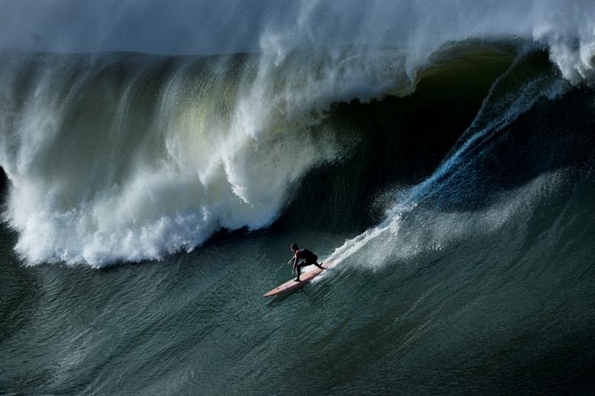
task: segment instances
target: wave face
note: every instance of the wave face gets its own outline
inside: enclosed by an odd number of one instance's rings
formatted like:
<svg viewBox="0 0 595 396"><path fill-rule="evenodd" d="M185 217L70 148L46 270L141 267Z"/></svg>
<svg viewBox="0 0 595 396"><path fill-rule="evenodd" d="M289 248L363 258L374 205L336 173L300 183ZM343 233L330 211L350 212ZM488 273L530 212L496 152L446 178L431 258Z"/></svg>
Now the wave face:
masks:
<svg viewBox="0 0 595 396"><path fill-rule="evenodd" d="M409 76L406 53L399 49L352 48L299 51L271 63L251 54L207 57L160 57L135 54L75 55L29 55L12 52L3 66L2 103L2 166L12 183L5 219L20 235L16 249L28 263L56 262L87 263L97 267L116 262L157 259L180 250L191 251L219 230L258 229L268 226L284 212L301 180L314 169L340 162L354 153L372 129L381 129L389 147L414 142L432 156L447 154L434 140L455 143L439 126L440 122L460 133L471 123L442 167L425 184L435 186L444 168L463 167L462 153L499 132L542 98L555 99L573 87L566 79L559 79L541 51L524 54L516 43L479 43L475 41L445 46L417 70L413 79ZM440 89L467 90L456 96L462 105L452 125L439 100L449 100ZM429 141L410 136L409 126L430 115L422 107L431 105L436 124L420 125ZM367 167L374 166L375 147L368 147ZM386 160L406 163L412 159L390 157ZM407 175L394 173L394 183ZM474 88L462 80L471 77Z"/></svg>
<svg viewBox="0 0 595 396"><path fill-rule="evenodd" d="M473 144L474 134L490 135L530 108L541 96L555 98L566 89L542 76L508 76L503 64L517 62L528 53L543 51L555 66L562 79L576 87L593 84L595 45L591 5L586 2L453 2L434 4L423 2L394 3L377 0L364 10L352 3L307 2L281 6L275 2L250 4L254 9L248 13L243 2L227 2L222 7L203 2L167 12L155 2L135 11L140 15L175 19L182 27L192 13L226 14L246 36L220 34L218 41L204 40L220 30L216 23L188 29L186 41L162 28L159 40L146 40L126 1L107 8L82 6L72 28L92 21L109 11L112 37L93 35L93 28L75 35L66 27L56 30L43 20L66 18L70 10L59 4L25 15L18 4L6 5L16 21L36 23L35 41L27 41L11 23L3 24L0 46L3 51L1 95L2 100L0 164L11 182L5 220L19 233L18 252L29 264L58 261L96 265L161 258L170 253L194 250L218 230L259 229L271 225L291 202L299 183L310 171L346 159L361 142L368 120L349 118L362 102L365 113L380 108L380 118L402 104L391 99L412 95L421 106L428 97L418 86L431 78L446 79L477 62L492 91L476 116L460 111L471 125L459 144ZM206 52L206 41L212 52L250 51L243 54L220 56L152 56L128 53L99 54L95 51L127 50L170 53ZM503 103L503 95L520 95L517 103ZM22 53L19 48L50 52L45 54ZM478 90L461 99L470 105ZM50 54L74 51L92 53L88 55ZM324 15L343 15L331 24ZM445 155L431 146L429 156ZM163 46L186 42L165 52ZM420 119L431 116L414 109ZM135 39L123 41L120 32ZM455 75L456 86L465 77ZM460 133L469 125L457 124ZM65 44L64 35L73 38Z"/></svg>
<svg viewBox="0 0 595 396"><path fill-rule="evenodd" d="M9 201L8 222L22 234L17 249L31 264L47 261L84 262L96 265L118 261L135 261L158 258L181 249L192 250L219 229L261 228L270 224L287 204L289 191L310 168L339 158L346 145L340 131L324 122L324 111L334 99L383 92L385 82L379 76L378 87L367 85L345 71L333 71L333 81L327 81L329 58L341 57L349 69L350 58L362 56L360 51L301 53L287 59L275 72L260 70L258 62L250 55L207 58L155 58L138 55L69 56L46 55L22 58L18 54L4 67L3 102L4 107L2 165L14 185ZM394 61L395 53L377 53L389 67ZM337 86L353 85L349 92L337 91ZM322 96L308 96L314 89ZM398 62L390 68L398 69Z"/></svg>

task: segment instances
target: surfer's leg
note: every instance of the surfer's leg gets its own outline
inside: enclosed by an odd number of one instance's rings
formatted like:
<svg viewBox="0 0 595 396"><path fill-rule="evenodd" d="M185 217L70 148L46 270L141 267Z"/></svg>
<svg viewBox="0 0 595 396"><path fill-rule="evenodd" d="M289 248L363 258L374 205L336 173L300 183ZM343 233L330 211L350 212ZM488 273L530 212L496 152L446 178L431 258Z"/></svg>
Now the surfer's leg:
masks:
<svg viewBox="0 0 595 396"><path fill-rule="evenodd" d="M318 256L314 256L313 258L313 262L310 263L313 264L319 268L322 269L324 269L324 267L322 267L322 264L320 264L317 262Z"/></svg>
<svg viewBox="0 0 595 396"><path fill-rule="evenodd" d="M304 265L302 264L298 264L296 267L297 276L295 280L296 281L300 281L300 274L301 270L300 272L302 266Z"/></svg>

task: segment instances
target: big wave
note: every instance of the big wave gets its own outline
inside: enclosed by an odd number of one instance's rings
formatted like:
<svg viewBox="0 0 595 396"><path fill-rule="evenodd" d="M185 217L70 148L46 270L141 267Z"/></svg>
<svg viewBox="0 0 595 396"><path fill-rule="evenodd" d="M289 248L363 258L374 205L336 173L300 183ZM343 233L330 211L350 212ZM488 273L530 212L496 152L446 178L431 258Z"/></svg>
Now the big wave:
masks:
<svg viewBox="0 0 595 396"><path fill-rule="evenodd" d="M358 34L344 34L345 40L328 40L328 31L313 29L318 11L335 4L310 3L300 6L296 22L285 27L268 26L260 33L259 52L216 56L155 56L127 53L88 54L34 54L4 50L0 94L2 103L0 164L11 182L4 218L19 235L16 249L29 265L47 262L86 263L98 267L119 262L158 259L169 253L193 250L220 229L259 229L271 225L291 203L304 177L315 168L343 161L362 140L357 130L368 121L345 121L353 106L412 95L424 81L447 77L461 61L468 65L478 61L485 70L495 64L506 65L500 77L490 79L490 92L467 130L435 174L413 189L404 207L443 185L444 176L454 171L461 155L475 149L543 97L555 99L573 85L592 84L595 47L592 21L584 18L583 2L562 11L569 18L553 21L551 5L531 4L528 25L519 27L504 21L518 10L490 3L493 12L456 3L461 21L452 27L428 24L454 12L441 6L430 12L417 5L399 15L414 15L418 25L396 33L400 46L387 46L383 38L362 34L379 13L364 16ZM528 55L544 48L562 76L524 75L516 65ZM403 207L399 199L387 206ZM372 9L384 9L380 1ZM318 41L327 45L312 49ZM511 104L510 95L519 95ZM387 216L388 225L396 218Z"/></svg>

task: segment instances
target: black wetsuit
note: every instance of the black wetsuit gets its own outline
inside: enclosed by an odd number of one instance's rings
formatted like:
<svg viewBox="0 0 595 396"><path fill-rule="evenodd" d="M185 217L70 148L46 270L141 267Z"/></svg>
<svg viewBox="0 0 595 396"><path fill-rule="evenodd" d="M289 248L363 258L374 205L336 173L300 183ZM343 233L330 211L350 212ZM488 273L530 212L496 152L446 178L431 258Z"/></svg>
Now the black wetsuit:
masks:
<svg viewBox="0 0 595 396"><path fill-rule="evenodd" d="M299 280L300 274L300 268L311 265L315 265L320 268L322 268L321 266L317 261L318 257L312 252L307 249L303 248L297 251L295 255L296 257L296 263L295 268L297 272L297 276L296 280ZM303 260L301 263L298 261Z"/></svg>

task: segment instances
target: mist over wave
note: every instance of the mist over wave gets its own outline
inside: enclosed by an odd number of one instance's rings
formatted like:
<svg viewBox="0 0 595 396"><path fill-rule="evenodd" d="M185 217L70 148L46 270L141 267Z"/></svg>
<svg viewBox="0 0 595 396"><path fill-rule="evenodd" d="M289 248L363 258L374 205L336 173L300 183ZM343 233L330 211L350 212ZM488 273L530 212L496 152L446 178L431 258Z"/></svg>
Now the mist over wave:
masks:
<svg viewBox="0 0 595 396"><path fill-rule="evenodd" d="M91 53L117 51L132 51L170 55L187 54L213 54L247 52L265 53L278 60L297 49L344 46L402 46L408 48L408 71L412 71L445 43L476 39L499 39L520 38L547 48L552 59L569 79L585 78L593 73L593 57L595 53L594 6L591 2L579 0L565 1L528 0L511 2L487 0L473 2L458 0L431 2L414 0L394 2L376 0L361 2L298 1L292 2L231 0L224 2L202 1L167 4L158 2L109 1L83 2L74 7L63 1L43 1L33 9L17 2L5 2L1 11L0 50L11 49L66 53Z"/></svg>

